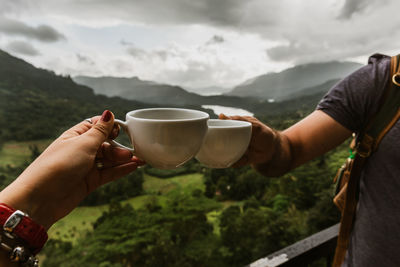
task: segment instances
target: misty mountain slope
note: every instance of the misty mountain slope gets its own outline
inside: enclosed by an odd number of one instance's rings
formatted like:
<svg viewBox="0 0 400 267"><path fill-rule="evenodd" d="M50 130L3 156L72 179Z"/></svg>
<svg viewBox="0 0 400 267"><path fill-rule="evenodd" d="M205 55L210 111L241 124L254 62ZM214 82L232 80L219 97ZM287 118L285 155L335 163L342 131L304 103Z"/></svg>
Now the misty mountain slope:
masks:
<svg viewBox="0 0 400 267"><path fill-rule="evenodd" d="M139 100L143 102L167 106L171 105L182 106L216 105L241 108L254 113L257 115L276 114L280 112L294 112L298 109L303 109L306 105L310 105L310 109L314 108L320 98L339 80L329 80L315 86L304 88L300 88L296 93L282 93L280 99L274 103L269 103L266 99L260 98L223 95L203 96L187 92L184 89L177 86L162 85L147 81L143 81L137 78L99 77L90 77L80 76L73 79L76 81L93 88L96 93L110 95L117 95L124 98Z"/></svg>
<svg viewBox="0 0 400 267"><path fill-rule="evenodd" d="M242 108L250 110L259 100L249 97L243 97L220 95L216 95L204 96L188 92L184 89L178 86L159 84L149 81L143 81L135 77L131 78L107 77L98 77L78 76L73 79L78 83L91 87L96 93L111 96L118 96L123 98L137 100L146 103L156 104L166 106L174 105L175 106L188 106L211 105L218 105Z"/></svg>
<svg viewBox="0 0 400 267"><path fill-rule="evenodd" d="M228 95L241 96L249 96L267 99L273 99L278 100L286 99L292 95L292 94L301 92L305 88L310 88L324 83L331 80L340 79L345 77L363 65L350 62L334 62L320 63L316 63L301 65L288 69L278 73L271 73L259 76L249 80L233 89Z"/></svg>
<svg viewBox="0 0 400 267"><path fill-rule="evenodd" d="M327 93L330 88L340 81L340 79L332 79L334 80L329 80L321 84L307 88L304 88L297 91L293 93L283 95L278 99L280 102L290 100L301 98L305 96L308 96L317 94L322 96Z"/></svg>
<svg viewBox="0 0 400 267"><path fill-rule="evenodd" d="M129 78L109 77L98 77L78 76L73 78L77 83L91 87L98 94L103 94L109 96L116 96L148 103L157 104L189 105L197 104L202 102L202 96L192 93L190 93L178 86L167 85L163 84L158 84L154 82L141 80L136 77Z"/></svg>
<svg viewBox="0 0 400 267"><path fill-rule="evenodd" d="M81 76L77 76L72 78L76 83L85 85L89 86L94 89L96 93L105 95L110 96L118 96L129 88L134 87L138 87L150 85L155 85L155 83L148 81L143 81L136 77L128 78L117 77L107 76L97 77Z"/></svg>
<svg viewBox="0 0 400 267"><path fill-rule="evenodd" d="M312 112L323 97L329 90L332 86L336 84L339 80L332 80L324 83L320 85L304 89L284 99L272 103L267 100L260 100L259 102L252 105L250 110L258 116L279 116L297 113L303 115Z"/></svg>

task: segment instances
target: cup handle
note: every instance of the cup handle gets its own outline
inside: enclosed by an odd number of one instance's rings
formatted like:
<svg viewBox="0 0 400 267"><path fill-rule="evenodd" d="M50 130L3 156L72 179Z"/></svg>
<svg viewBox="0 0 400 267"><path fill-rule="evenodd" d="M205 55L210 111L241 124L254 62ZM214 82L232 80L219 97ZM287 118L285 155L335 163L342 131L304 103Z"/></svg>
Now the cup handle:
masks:
<svg viewBox="0 0 400 267"><path fill-rule="evenodd" d="M134 155L135 155L135 150L134 148L130 148L123 145L119 143L114 140L109 139L109 140L106 141L109 142L113 147L117 147L128 150ZM129 135L129 131L128 128L127 123L116 118L114 122L122 128L125 133Z"/></svg>

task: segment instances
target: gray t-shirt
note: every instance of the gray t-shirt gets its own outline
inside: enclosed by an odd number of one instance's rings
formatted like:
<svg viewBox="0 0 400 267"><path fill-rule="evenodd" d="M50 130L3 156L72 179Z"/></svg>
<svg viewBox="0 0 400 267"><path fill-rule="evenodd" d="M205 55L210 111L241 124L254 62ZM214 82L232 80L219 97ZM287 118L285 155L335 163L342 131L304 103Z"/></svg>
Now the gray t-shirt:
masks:
<svg viewBox="0 0 400 267"><path fill-rule="evenodd" d="M354 229L351 236L347 258L344 266L370 267L400 266L400 140L400 119L383 139L377 150L367 161L360 180L360 194ZM345 127L352 131L357 132L363 128L367 122L368 118L377 111L381 97L390 75L390 57L378 54L369 57L368 64L335 85L321 101L318 105L317 109L321 110L330 116Z"/></svg>

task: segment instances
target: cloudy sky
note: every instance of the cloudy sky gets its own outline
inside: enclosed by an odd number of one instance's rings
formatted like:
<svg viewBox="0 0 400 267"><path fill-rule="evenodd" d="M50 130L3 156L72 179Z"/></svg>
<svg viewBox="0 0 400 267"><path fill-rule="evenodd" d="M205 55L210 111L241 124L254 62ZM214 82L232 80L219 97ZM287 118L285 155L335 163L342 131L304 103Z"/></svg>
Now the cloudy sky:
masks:
<svg viewBox="0 0 400 267"><path fill-rule="evenodd" d="M0 0L0 48L39 67L50 69L59 74L100 76L105 75L126 77L137 76L141 79L179 85L186 88L223 87L232 87L252 77L269 72L275 72L299 64L332 60L349 60L365 63L369 55L377 52L394 55L400 52L400 17L397 12L400 6L399 0L189 0Z"/></svg>

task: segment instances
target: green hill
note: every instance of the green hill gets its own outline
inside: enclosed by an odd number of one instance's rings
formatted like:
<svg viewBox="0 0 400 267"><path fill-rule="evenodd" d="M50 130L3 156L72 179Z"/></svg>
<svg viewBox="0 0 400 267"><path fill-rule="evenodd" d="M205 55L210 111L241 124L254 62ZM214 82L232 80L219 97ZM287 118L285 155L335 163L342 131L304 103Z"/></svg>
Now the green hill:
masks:
<svg viewBox="0 0 400 267"><path fill-rule="evenodd" d="M68 76L60 76L51 71L37 68L32 65L5 52L0 50L0 124L1 130L0 143L12 140L30 140L52 138L79 121L97 114L101 114L103 110L108 109L113 111L118 118L124 118L126 112L136 109L158 106L118 97L109 97L102 95L96 95L92 89L86 86L77 84ZM202 109L198 105L195 109Z"/></svg>

